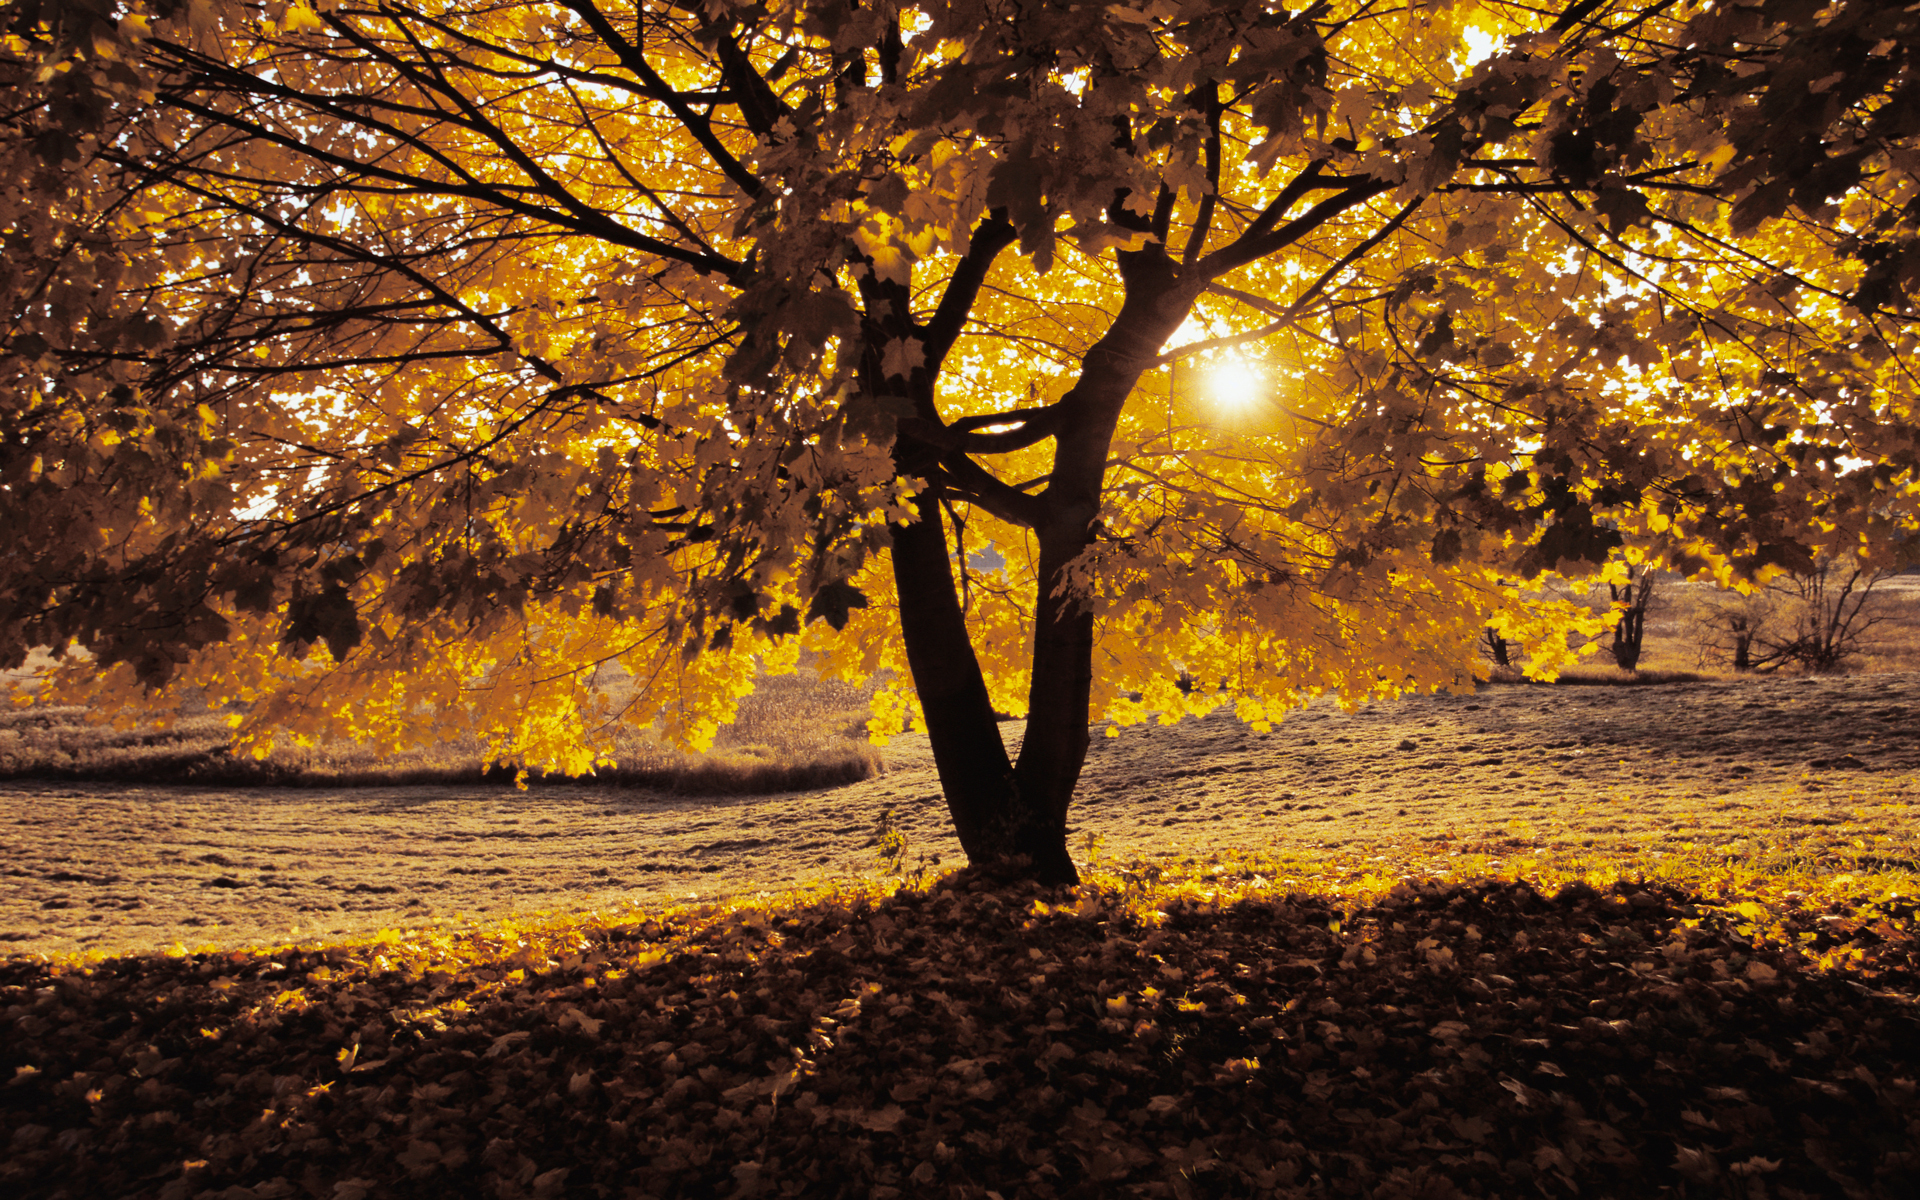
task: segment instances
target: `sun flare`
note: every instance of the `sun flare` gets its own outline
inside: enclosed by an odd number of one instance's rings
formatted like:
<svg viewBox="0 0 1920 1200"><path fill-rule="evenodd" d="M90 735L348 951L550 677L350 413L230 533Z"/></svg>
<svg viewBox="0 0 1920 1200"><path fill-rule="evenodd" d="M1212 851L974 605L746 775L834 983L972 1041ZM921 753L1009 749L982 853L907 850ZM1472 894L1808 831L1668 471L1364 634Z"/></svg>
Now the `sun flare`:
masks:
<svg viewBox="0 0 1920 1200"><path fill-rule="evenodd" d="M1209 373L1209 389L1216 402L1224 408L1239 410L1250 408L1267 393L1267 382L1264 373L1245 363L1235 360L1228 360L1215 365Z"/></svg>

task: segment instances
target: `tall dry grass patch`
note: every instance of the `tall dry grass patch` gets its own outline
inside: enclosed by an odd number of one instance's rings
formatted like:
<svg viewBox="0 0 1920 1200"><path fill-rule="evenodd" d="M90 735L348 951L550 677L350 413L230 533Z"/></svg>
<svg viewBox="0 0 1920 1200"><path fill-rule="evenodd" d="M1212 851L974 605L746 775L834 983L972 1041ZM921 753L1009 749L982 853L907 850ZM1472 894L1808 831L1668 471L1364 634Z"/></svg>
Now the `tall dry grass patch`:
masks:
<svg viewBox="0 0 1920 1200"><path fill-rule="evenodd" d="M167 730L115 728L111 715L81 708L46 706L0 713L0 778L40 778L111 783L165 783L331 787L513 782L512 769L485 765L483 742L471 736L411 750L388 751L355 742L326 742L306 747L280 745L261 760L231 754L227 713L184 710ZM824 679L805 667L792 675L764 677L705 754L677 749L651 729L615 728L614 766L601 768L588 778L597 783L705 795L749 794L840 786L872 777L885 769L881 755L867 742L864 724L872 689ZM626 681L609 680L605 686L617 696Z"/></svg>
<svg viewBox="0 0 1920 1200"><path fill-rule="evenodd" d="M1858 664L1862 671L1885 672L1920 671L1920 573L1908 573L1883 582L1879 589L1880 614L1885 618L1863 647Z"/></svg>

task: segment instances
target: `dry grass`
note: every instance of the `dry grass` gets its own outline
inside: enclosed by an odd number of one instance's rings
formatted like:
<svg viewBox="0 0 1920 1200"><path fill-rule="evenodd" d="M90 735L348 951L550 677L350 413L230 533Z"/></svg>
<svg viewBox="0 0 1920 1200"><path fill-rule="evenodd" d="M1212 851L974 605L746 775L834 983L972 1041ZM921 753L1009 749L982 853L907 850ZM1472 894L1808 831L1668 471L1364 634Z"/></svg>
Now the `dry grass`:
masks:
<svg viewBox="0 0 1920 1200"><path fill-rule="evenodd" d="M1624 671L1609 667L1579 667L1561 673L1554 681L1556 685L1617 687L1628 686L1645 686L1703 682L1723 678L1723 673L1661 669L1639 669ZM1494 667L1487 672L1487 677L1476 682L1499 685L1528 683L1520 669Z"/></svg>
<svg viewBox="0 0 1920 1200"><path fill-rule="evenodd" d="M262 761L230 754L227 718L221 713L183 714L169 730L118 729L104 715L74 707L42 707L0 714L0 779L34 779L116 783L182 783L225 786L363 787L511 781L511 769L485 766L480 740L467 738L428 748L389 752L363 744L332 742L309 747L279 746ZM751 794L838 786L872 777L884 769L880 756L865 740L868 691L805 673L765 678L705 754L677 750L648 730L624 728L616 732L615 766L594 773L592 782L697 795Z"/></svg>
<svg viewBox="0 0 1920 1200"><path fill-rule="evenodd" d="M1868 636L1858 663L1858 669L1866 672L1920 671L1920 574L1910 573L1882 583L1875 593L1885 622Z"/></svg>
<svg viewBox="0 0 1920 1200"><path fill-rule="evenodd" d="M1348 712L1320 703L1262 734L1224 714L1096 738L1069 819L1073 853L1104 863L1259 853L1298 863L1288 878L1361 870L1386 878L1444 869L1470 872L1730 869L1782 878L1912 872L1920 831L1920 674L1761 678L1651 687L1492 687L1471 696L1418 696ZM882 874L875 822L891 808L907 873L964 861L924 735L905 735L889 745L887 774L834 791L703 798L592 786L321 788L122 787L46 782L0 784L0 821L11 851L0 871L0 938L24 953L123 952L209 939L231 946L301 936L339 938L401 922L482 920L528 912L733 896ZM1001 732L1016 742L1024 726L1009 721Z"/></svg>
<svg viewBox="0 0 1920 1200"><path fill-rule="evenodd" d="M74 707L44 707L0 714L0 779L36 779L114 783L183 783L225 786L357 787L504 782L514 778L511 769L483 767L481 743L471 738L424 749L390 752L350 742L305 747L281 746L261 761L230 755L225 714L201 712L184 715L168 730L116 729L108 717ZM794 675L766 677L704 755L679 751L648 730L624 728L616 733L615 766L595 773L593 782L698 795L744 795L837 786L873 777L885 767L864 736L871 689L823 679L804 669ZM1710 649L1701 620L1702 601L1713 592L1705 585L1669 581L1657 592L1648 616L1641 668L1627 673L1614 668L1604 649L1557 681L1564 685L1617 687L1726 681L1738 678ZM1870 611L1878 619L1849 665L1849 673L1920 672L1920 575L1908 574L1879 584ZM1485 683L1521 683L1520 669L1485 666ZM14 683L49 665L42 657L8 678ZM626 681L609 679L604 686L617 698ZM1588 601L1603 608L1604 595Z"/></svg>

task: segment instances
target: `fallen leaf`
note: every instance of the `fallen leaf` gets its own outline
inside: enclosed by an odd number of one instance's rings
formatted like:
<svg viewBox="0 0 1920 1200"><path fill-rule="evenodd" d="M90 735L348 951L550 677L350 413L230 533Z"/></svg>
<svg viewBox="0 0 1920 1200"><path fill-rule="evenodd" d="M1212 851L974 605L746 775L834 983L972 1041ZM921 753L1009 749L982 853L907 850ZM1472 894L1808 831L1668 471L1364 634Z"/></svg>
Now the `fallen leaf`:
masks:
<svg viewBox="0 0 1920 1200"><path fill-rule="evenodd" d="M485 1053L486 1058L496 1058L508 1053L516 1046L530 1038L530 1032L525 1030L517 1030L500 1035L494 1039Z"/></svg>

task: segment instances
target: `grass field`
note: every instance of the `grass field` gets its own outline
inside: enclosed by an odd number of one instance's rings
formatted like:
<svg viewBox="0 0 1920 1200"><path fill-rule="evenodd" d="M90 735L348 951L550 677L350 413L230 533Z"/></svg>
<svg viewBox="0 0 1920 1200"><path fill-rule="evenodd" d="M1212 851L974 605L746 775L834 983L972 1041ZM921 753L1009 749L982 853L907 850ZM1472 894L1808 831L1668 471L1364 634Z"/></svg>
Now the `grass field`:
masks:
<svg viewBox="0 0 1920 1200"><path fill-rule="evenodd" d="M1920 799L1920 676L1888 674L1604 687L1491 685L1475 695L1410 697L1349 712L1319 703L1262 734L1224 714L1096 738L1070 815L1070 849L1084 860L1262 851L1330 862L1444 855L1497 868L1546 858L1651 864L1690 853L1825 871L1909 871ZM177 943L237 946L349 938L396 926L520 917L534 913L739 897L838 880L877 880L882 870L872 843L883 816L905 843L901 869L937 873L962 861L924 734L890 743L887 773L837 789L706 797L576 784L517 790L508 782L348 788L116 785L40 780L0 782L0 820L10 852L0 871L0 938L20 952L108 954L159 950ZM1000 729L1017 746L1021 722Z"/></svg>
<svg viewBox="0 0 1920 1200"><path fill-rule="evenodd" d="M342 787L472 783L512 777L504 768L485 769L480 741L472 738L424 749L385 753L364 745L331 743L310 747L279 746L262 761L228 754L227 714L193 710L190 704L167 729L118 728L109 714L48 706L0 713L0 778L120 783ZM765 677L706 755L679 751L645 729L620 728L614 766L593 776L598 783L709 795L764 793L851 783L884 771L884 757L866 742L864 726L870 689L819 678L805 668L797 674ZM1711 646L1705 615L1715 592L1704 584L1664 582L1646 619L1646 650L1638 672L1621 672L1603 650L1561 678L1569 684L1608 685L1737 678ZM1920 671L1920 574L1882 581L1866 612L1875 623L1862 639L1850 669L1870 673ZM1504 671L1488 663L1489 678L1518 680L1519 670ZM1602 593L1586 598L1594 607L1605 607ZM32 674L17 672L4 682L19 682Z"/></svg>

